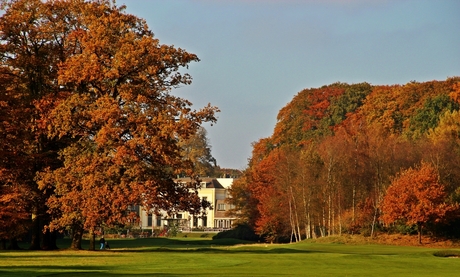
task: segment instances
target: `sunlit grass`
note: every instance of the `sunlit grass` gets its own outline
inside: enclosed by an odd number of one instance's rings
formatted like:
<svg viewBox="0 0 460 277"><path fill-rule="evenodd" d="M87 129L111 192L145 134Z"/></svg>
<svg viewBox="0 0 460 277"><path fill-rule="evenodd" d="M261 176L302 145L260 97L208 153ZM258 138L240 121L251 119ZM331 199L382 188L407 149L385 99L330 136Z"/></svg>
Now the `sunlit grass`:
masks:
<svg viewBox="0 0 460 277"><path fill-rule="evenodd" d="M108 276L112 275L123 276L282 276L457 276L460 271L460 260L446 257L453 257L452 253L460 253L459 249L441 249L368 244L351 244L315 242L311 241L292 244L259 244L245 245L243 241L231 240L213 240L209 238L179 237L174 239L162 238L130 239L109 239L112 250L80 251L65 250L51 251L0 251L0 276ZM61 240L60 246L70 245L68 240Z"/></svg>

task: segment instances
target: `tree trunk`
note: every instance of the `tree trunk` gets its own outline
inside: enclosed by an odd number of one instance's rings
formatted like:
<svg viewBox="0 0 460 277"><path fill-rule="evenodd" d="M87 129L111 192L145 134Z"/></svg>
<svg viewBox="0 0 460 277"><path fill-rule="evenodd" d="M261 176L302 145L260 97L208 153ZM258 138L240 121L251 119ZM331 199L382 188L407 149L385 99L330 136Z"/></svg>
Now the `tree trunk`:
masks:
<svg viewBox="0 0 460 277"><path fill-rule="evenodd" d="M418 229L418 240L419 244L422 244L422 224L418 223L417 225Z"/></svg>
<svg viewBox="0 0 460 277"><path fill-rule="evenodd" d="M378 208L376 207L374 207L374 214L372 223L371 228L371 237L372 239L374 235L374 231L377 218L377 214Z"/></svg>
<svg viewBox="0 0 460 277"><path fill-rule="evenodd" d="M310 196L308 201L309 202L307 202L305 194L305 186L303 186L302 189L303 202L304 206L305 222L305 229L306 239L310 239L311 237L311 230L310 213L309 214L310 206L309 208L310 201Z"/></svg>
<svg viewBox="0 0 460 277"><path fill-rule="evenodd" d="M342 215L341 207L340 198L338 201L338 216L337 214L338 219L338 223L339 227L338 225L339 230L338 231L338 235L341 236L342 234L342 220L341 213Z"/></svg>
<svg viewBox="0 0 460 277"><path fill-rule="evenodd" d="M31 242L29 248L29 250L39 250L41 249L40 244L41 228L40 219L37 208L34 208L34 210L32 214L31 236Z"/></svg>
<svg viewBox="0 0 460 277"><path fill-rule="evenodd" d="M356 210L356 187L353 182L352 195L352 224L355 225ZM352 232L353 235L354 231L352 231ZM355 228L351 229L353 230ZM356 166L355 169L356 171Z"/></svg>
<svg viewBox="0 0 460 277"><path fill-rule="evenodd" d="M44 234L43 235L42 249L45 250L54 250L58 249L56 242L57 236L57 232L55 231L46 230Z"/></svg>
<svg viewBox="0 0 460 277"><path fill-rule="evenodd" d="M332 205L331 192L329 192L328 195L327 206L328 210L327 221L327 235L329 236L331 235L332 219Z"/></svg>
<svg viewBox="0 0 460 277"><path fill-rule="evenodd" d="M322 226L320 226L320 233L321 237L325 237L326 235L325 229L326 227L326 223L325 208L323 204L322 211Z"/></svg>
<svg viewBox="0 0 460 277"><path fill-rule="evenodd" d="M16 239L10 239L10 243L8 247L6 248L9 250L19 250L21 249L18 244Z"/></svg>
<svg viewBox="0 0 460 277"><path fill-rule="evenodd" d="M331 235L333 230L332 229L332 220L333 212L332 203L333 183L333 178L332 174L333 166L333 160L331 155L329 158L329 162L327 170L327 209L328 207L327 235L329 236Z"/></svg>
<svg viewBox="0 0 460 277"><path fill-rule="evenodd" d="M309 212L308 212L306 220L306 225L307 223L306 230L306 234L308 239L312 238L313 237L312 232L313 234L313 229L311 221L311 216Z"/></svg>
<svg viewBox="0 0 460 277"><path fill-rule="evenodd" d="M294 228L297 228L296 233L297 233L296 240L298 242L302 240L301 237L301 233L300 229L299 218L297 209L297 205L293 191L292 186L290 187L290 191L292 199L292 204L294 211L293 217L294 224Z"/></svg>
<svg viewBox="0 0 460 277"><path fill-rule="evenodd" d="M72 231L71 235L71 239L72 239L70 248L74 250L81 250L82 248L81 244L82 240L83 232L83 228L79 225L74 225Z"/></svg>
<svg viewBox="0 0 460 277"><path fill-rule="evenodd" d="M289 219L291 228L290 243L292 243L293 236L295 236L295 229L293 216L292 209L291 199L290 196L288 201L289 209Z"/></svg>
<svg viewBox="0 0 460 277"><path fill-rule="evenodd" d="M90 237L90 239L89 250L90 250L94 251L95 249L96 237L96 235L93 228L91 228L89 233Z"/></svg>

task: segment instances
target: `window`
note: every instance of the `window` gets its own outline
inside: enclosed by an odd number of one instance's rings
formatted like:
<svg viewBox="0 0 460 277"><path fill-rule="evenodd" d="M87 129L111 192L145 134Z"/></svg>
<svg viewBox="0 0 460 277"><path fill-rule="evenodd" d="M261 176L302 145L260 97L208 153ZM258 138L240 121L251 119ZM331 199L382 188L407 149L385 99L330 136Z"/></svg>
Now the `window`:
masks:
<svg viewBox="0 0 460 277"><path fill-rule="evenodd" d="M182 214L176 214L176 218L178 219L182 219Z"/></svg>
<svg viewBox="0 0 460 277"><path fill-rule="evenodd" d="M203 225L202 223L203 228L204 227L207 227L207 217L203 217L202 220Z"/></svg>
<svg viewBox="0 0 460 277"><path fill-rule="evenodd" d="M147 226L150 226L148 227L152 226L152 215L150 214L148 214L147 221Z"/></svg>
<svg viewBox="0 0 460 277"><path fill-rule="evenodd" d="M157 216L156 219L156 226L161 226L161 216Z"/></svg>
<svg viewBox="0 0 460 277"><path fill-rule="evenodd" d="M217 210L220 211L225 211L225 207L226 209L225 204L218 204Z"/></svg>

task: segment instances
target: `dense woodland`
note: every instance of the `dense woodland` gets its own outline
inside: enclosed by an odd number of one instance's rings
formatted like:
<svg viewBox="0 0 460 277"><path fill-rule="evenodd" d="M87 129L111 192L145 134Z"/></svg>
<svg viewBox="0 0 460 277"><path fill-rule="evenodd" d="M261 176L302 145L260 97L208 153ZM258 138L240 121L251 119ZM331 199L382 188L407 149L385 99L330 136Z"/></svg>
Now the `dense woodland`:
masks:
<svg viewBox="0 0 460 277"><path fill-rule="evenodd" d="M454 77L443 81L417 82L413 81L403 85L381 85L336 83L322 87L302 90L278 113L277 122L271 137L261 139L253 144L252 156L242 177L233 184L231 201L236 207L235 213L243 224L247 224L268 241L294 241L321 236L348 234L360 234L373 236L378 232L394 232L428 234L447 237L460 235L460 222L458 218L458 205L460 198L460 78Z"/></svg>
<svg viewBox="0 0 460 277"><path fill-rule="evenodd" d="M145 21L125 12L125 7L108 0L90 1L79 0L55 1L27 0L1 0L2 12L0 19L0 231L1 248L16 248L18 239L28 239L31 249L54 249L57 232L67 230L72 236L72 248L80 249L83 232L90 234L90 249L94 249L95 234L104 227L131 224L136 221L136 215L129 212L129 205L141 205L151 211L188 211L199 216L209 204L197 196L198 183L176 184L173 179L182 174L198 179L199 174L208 174L213 161L201 123L216 121L217 108L210 105L198 110L191 109L192 103L169 93L176 87L191 84L191 76L180 72L190 63L199 61L198 57L180 48L161 44L149 29Z"/></svg>

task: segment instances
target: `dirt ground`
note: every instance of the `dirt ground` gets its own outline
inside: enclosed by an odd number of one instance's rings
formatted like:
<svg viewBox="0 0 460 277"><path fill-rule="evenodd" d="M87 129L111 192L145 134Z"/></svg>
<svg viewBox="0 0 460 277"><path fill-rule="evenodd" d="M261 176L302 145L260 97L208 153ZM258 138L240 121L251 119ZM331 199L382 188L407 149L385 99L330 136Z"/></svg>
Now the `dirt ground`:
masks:
<svg viewBox="0 0 460 277"><path fill-rule="evenodd" d="M383 244L397 245L412 246L417 246L439 248L460 248L460 241L455 241L444 239L439 239L428 236L422 236L422 244L419 244L417 235L412 235L390 234L379 234L374 238L370 240L376 243Z"/></svg>
<svg viewBox="0 0 460 277"><path fill-rule="evenodd" d="M368 243L377 244L411 246L429 247L436 248L460 248L460 241L455 241L444 239L434 238L430 236L422 236L422 244L418 244L418 235L409 235L393 234L379 233L381 234L376 234L373 238L360 235L350 235L332 236L320 238L315 239L319 242L341 243L350 244L364 244Z"/></svg>

